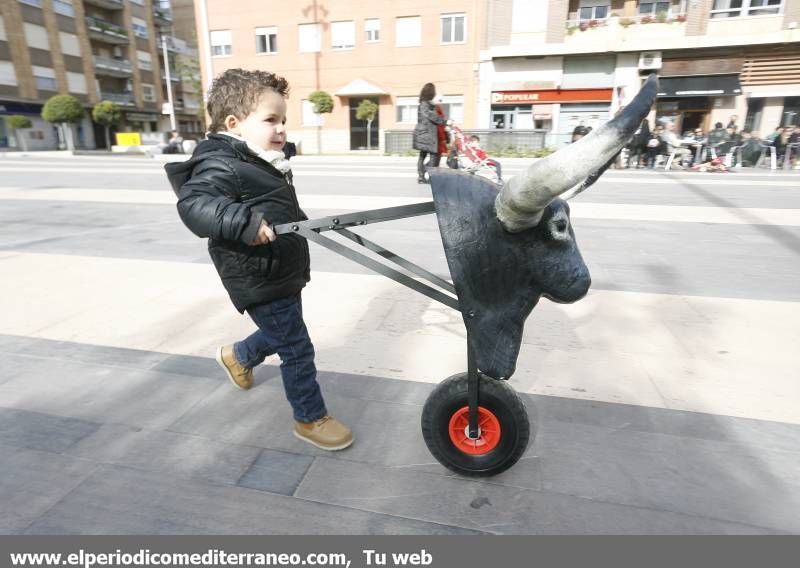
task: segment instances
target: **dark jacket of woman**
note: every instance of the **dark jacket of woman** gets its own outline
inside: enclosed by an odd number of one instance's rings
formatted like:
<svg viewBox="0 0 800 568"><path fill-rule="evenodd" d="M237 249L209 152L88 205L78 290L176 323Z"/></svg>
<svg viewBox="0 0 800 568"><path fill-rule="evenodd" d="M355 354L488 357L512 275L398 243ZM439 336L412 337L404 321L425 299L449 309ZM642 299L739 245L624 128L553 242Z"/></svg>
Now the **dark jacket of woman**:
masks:
<svg viewBox="0 0 800 568"><path fill-rule="evenodd" d="M434 104L430 101L420 101L418 109L418 121L413 134L413 148L420 151L424 151L435 154L438 153L438 142L437 125L444 124L445 119L437 114Z"/></svg>
<svg viewBox="0 0 800 568"><path fill-rule="evenodd" d="M196 148L190 161L165 165L171 185L178 197L178 212L185 225L199 237L208 238L209 255L235 307L241 312L251 306L297 295L310 279L310 264L307 240L294 234L281 235L272 243L252 246L262 219L275 225L308 219L299 206L290 174L285 175L250 151L245 143L225 135L212 134Z"/></svg>

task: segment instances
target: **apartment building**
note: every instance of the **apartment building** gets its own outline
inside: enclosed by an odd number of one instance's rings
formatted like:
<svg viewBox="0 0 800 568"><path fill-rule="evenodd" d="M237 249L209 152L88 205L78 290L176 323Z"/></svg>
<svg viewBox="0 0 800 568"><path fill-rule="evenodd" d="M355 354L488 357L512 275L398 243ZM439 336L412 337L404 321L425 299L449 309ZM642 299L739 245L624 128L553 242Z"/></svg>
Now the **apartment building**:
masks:
<svg viewBox="0 0 800 568"><path fill-rule="evenodd" d="M260 68L286 76L292 85L288 122L291 139L301 142L305 152L339 152L366 148L366 123L355 118L356 105L366 97L378 103L380 111L370 137L383 147L386 131L409 130L415 125L418 92L423 83L433 81L444 98L446 113L466 128L494 131L545 130L550 145L560 144L577 124L597 125L609 118L635 94L644 76L655 71L661 76L661 90L652 118L674 118L682 130L728 122L736 114L739 124L766 133L782 123L797 122L800 105L800 0L505 0L374 2L307 0L298 4L270 4L268 9L258 0L239 0L234 11L225 0L197 0L198 49L207 55L203 70L205 86L213 75L232 67ZM314 115L308 95L322 89L335 97L332 114Z"/></svg>
<svg viewBox="0 0 800 568"><path fill-rule="evenodd" d="M83 103L88 113L81 122L73 127L73 139L78 147L92 148L105 146L103 128L91 122L90 107L102 100L112 100L123 109L123 122L117 130L142 133L143 142L154 142L171 127L169 117L162 112L167 101L166 68L168 63L178 123L191 132L200 133L203 127L197 114L202 110L196 50L171 34L173 22L168 3L145 0L0 0L0 147L21 147L15 136L25 135L28 149L51 149L63 144L63 134L39 117L45 100L56 94L69 93ZM9 129L2 117L21 113L31 118L34 127L15 133Z"/></svg>
<svg viewBox="0 0 800 568"><path fill-rule="evenodd" d="M460 123L473 126L478 85L478 41L482 2L455 0L394 2L386 0L375 0L371 2L304 0L299 3L270 3L268 9L260 0L239 0L234 11L226 0L196 1L200 53L208 50L210 61L203 67L204 81L228 68L241 67L267 70L286 77L291 85L287 119L290 140L300 143L303 152L340 152L384 145L384 130L414 128L419 91L425 82L435 82L439 94L443 95L447 113ZM378 103L379 111L368 138L367 123L356 119L356 107L364 98ZM316 115L308 96L317 89L329 93L335 101L331 114ZM207 10L207 30L203 29L203 8Z"/></svg>
<svg viewBox="0 0 800 568"><path fill-rule="evenodd" d="M738 123L766 135L779 125L797 124L800 119L800 0L511 0L490 2L481 48L478 126L495 128L548 127L557 143L566 139L576 124L596 125L608 119L636 93L644 77L653 72L659 73L660 91L651 119L664 118L675 120L680 131L701 127L708 130L718 121L726 125L734 114Z"/></svg>

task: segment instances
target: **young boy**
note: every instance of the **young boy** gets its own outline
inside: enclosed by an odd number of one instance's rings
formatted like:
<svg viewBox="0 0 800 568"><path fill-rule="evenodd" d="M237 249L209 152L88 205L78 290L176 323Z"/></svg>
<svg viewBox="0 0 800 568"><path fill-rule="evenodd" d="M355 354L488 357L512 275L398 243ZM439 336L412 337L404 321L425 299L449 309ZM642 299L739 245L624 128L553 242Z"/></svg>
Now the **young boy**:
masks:
<svg viewBox="0 0 800 568"><path fill-rule="evenodd" d="M313 347L303 320L300 292L310 278L308 245L305 239L291 233L277 237L269 226L308 219L298 205L288 162L281 151L286 141L285 119L288 84L285 79L268 72L230 69L215 78L208 95L207 108L211 121L208 138L197 146L190 161L165 166L169 179L178 197L178 211L183 222L197 236L207 238L210 256L235 307L241 312L246 311L259 329L240 342L218 348L216 359L234 385L245 391L253 386L253 369L273 353L280 355L283 385L295 419L294 435L324 450L342 450L354 442L351 430L328 414L317 380Z"/></svg>
<svg viewBox="0 0 800 568"><path fill-rule="evenodd" d="M480 137L477 135L470 135L468 144L477 158L483 162L485 159L487 165L495 169L498 179L502 181L502 165L496 160L490 159L487 154L482 148L480 144Z"/></svg>

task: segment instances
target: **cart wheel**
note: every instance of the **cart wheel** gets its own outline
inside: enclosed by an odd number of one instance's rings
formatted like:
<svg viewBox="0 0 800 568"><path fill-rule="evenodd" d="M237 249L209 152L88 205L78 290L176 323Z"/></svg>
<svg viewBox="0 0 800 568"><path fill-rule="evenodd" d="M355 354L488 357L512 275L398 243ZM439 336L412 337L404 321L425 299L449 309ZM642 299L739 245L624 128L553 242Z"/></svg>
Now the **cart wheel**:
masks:
<svg viewBox="0 0 800 568"><path fill-rule="evenodd" d="M444 466L460 474L471 476L493 476L509 468L517 462L527 447L530 435L530 424L526 408L514 390L506 382L480 375L478 416L479 428L479 437L473 440L468 437L468 414L467 373L459 373L440 383L427 399L422 412L422 431L425 442L432 455Z"/></svg>

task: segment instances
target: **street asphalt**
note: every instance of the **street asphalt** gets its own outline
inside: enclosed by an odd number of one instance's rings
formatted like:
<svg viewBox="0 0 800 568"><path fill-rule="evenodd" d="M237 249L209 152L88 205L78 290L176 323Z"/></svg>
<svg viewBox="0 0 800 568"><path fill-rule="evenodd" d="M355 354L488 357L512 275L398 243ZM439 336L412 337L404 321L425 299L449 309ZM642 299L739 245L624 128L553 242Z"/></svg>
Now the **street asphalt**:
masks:
<svg viewBox="0 0 800 568"><path fill-rule="evenodd" d="M214 349L251 333L254 325L231 306L208 258L204 243L180 224L161 161L141 157L0 154L0 513L0 534L733 534L800 533L800 212L800 173L748 169L726 174L609 170L593 188L571 201L573 227L594 282L588 297L570 306L542 301L528 320L517 371L510 382L524 400L537 432L522 459L509 471L489 479L461 478L438 464L425 447L420 430L421 407L437 382L466 369L465 330L459 314L327 251L312 245L312 281L304 293L304 312L317 352L319 379L331 412L353 428L357 442L345 451L330 454L295 439L275 357L256 370L256 387L246 392L235 389L214 362ZM416 184L414 159L370 156L297 157L292 163L301 204L311 218L430 200L430 187ZM445 278L450 278L434 216L425 216L364 227L360 233ZM527 160L503 160L505 176L521 173Z"/></svg>

